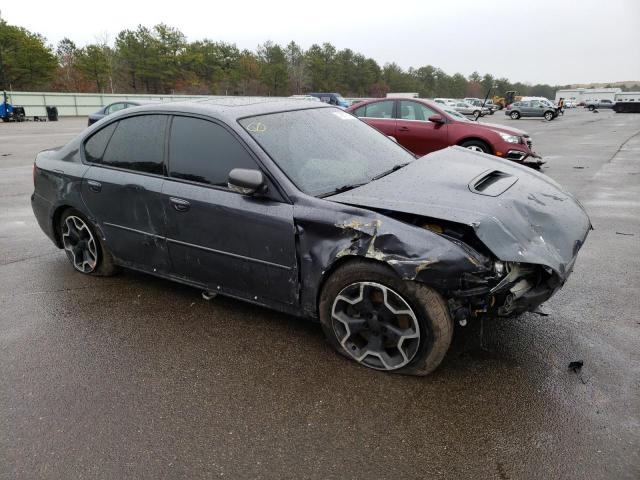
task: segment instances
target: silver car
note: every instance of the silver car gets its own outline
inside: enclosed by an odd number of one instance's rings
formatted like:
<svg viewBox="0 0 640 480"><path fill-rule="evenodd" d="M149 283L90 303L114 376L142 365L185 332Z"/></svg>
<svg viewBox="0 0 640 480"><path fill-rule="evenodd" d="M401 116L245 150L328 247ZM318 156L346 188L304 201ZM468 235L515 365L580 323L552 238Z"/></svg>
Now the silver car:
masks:
<svg viewBox="0 0 640 480"><path fill-rule="evenodd" d="M489 109L485 107L484 108L480 106L475 106L469 103L462 101L458 101L452 106L456 111L465 115L473 116L474 118L478 118L484 115L489 113Z"/></svg>

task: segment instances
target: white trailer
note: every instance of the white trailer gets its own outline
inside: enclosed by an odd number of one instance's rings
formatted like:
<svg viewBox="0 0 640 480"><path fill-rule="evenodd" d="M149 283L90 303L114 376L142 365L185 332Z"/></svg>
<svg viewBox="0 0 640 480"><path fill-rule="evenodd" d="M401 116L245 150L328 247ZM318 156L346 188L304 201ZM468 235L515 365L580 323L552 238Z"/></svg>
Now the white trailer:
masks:
<svg viewBox="0 0 640 480"><path fill-rule="evenodd" d="M619 102L640 102L640 92L622 92L616 94L614 100L616 103Z"/></svg>
<svg viewBox="0 0 640 480"><path fill-rule="evenodd" d="M386 94L386 98L419 98L419 93L413 92L399 92L397 93L388 93Z"/></svg>

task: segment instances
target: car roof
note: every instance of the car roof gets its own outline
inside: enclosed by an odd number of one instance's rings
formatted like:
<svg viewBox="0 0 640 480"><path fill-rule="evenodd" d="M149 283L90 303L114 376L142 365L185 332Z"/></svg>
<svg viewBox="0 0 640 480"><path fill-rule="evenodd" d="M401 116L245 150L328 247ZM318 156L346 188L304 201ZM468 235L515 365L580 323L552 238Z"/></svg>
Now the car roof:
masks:
<svg viewBox="0 0 640 480"><path fill-rule="evenodd" d="M128 113L148 111L172 113L191 113L205 115L227 121L234 121L241 118L279 112L315 108L336 108L321 102L303 102L298 99L294 99L283 97L214 97L209 98L172 102L151 104L127 109Z"/></svg>

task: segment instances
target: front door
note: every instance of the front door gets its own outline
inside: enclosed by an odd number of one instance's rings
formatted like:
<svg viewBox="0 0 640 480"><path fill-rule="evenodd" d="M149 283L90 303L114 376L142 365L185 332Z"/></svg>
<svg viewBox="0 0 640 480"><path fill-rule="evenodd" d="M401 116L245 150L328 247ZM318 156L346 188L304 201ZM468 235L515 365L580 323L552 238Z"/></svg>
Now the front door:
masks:
<svg viewBox="0 0 640 480"><path fill-rule="evenodd" d="M429 121L428 118L437 113L421 103L407 100L400 100L399 105L395 136L399 143L416 155L422 156L437 150L448 147L447 130L447 125Z"/></svg>
<svg viewBox="0 0 640 480"><path fill-rule="evenodd" d="M82 181L82 197L93 220L103 232L106 244L116 259L127 265L155 272L167 272L169 268L168 254L163 236L165 213L161 190L163 183L165 129L168 117L161 115L141 115L122 119L101 129L88 139L84 148L85 161L91 164Z"/></svg>
<svg viewBox="0 0 640 480"><path fill-rule="evenodd" d="M169 177L164 184L163 193L167 216L167 242L175 275L206 286L212 291L219 291L256 301L266 298L289 304L297 300L298 280L292 205L279 199L272 184L265 195L247 196L231 191L227 186L228 173L234 168L260 169L257 162L236 136L223 125L199 118L176 115L172 120L169 143Z"/></svg>

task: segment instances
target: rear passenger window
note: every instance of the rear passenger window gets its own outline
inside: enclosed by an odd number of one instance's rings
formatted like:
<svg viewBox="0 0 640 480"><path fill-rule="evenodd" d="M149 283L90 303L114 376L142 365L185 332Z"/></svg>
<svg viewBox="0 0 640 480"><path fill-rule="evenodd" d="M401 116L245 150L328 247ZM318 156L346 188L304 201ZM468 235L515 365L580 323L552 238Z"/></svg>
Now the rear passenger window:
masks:
<svg viewBox="0 0 640 480"><path fill-rule="evenodd" d="M85 156L86 160L93 163L97 163L101 162L103 156L107 145L118 123L113 123L98 131L87 140L85 144Z"/></svg>
<svg viewBox="0 0 640 480"><path fill-rule="evenodd" d="M366 105L366 112L365 116L372 118L392 118L393 114L393 101L383 101Z"/></svg>
<svg viewBox="0 0 640 480"><path fill-rule="evenodd" d="M353 111L353 115L354 115L357 117L361 117L365 116L365 112L366 106L365 106L358 108Z"/></svg>
<svg viewBox="0 0 640 480"><path fill-rule="evenodd" d="M171 129L169 148L169 173L171 177L218 186L227 187L228 177L230 171L235 168L254 169L258 168L252 157L236 138L223 127L210 121L189 117L174 117Z"/></svg>
<svg viewBox="0 0 640 480"><path fill-rule="evenodd" d="M146 173L162 175L163 170L164 137L166 121L166 115L142 115L123 119L118 122L104 153L101 159L93 159L94 163ZM88 158L88 142L85 149Z"/></svg>

